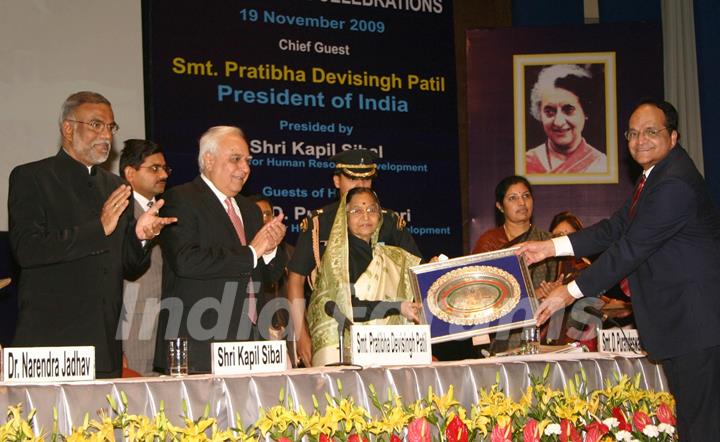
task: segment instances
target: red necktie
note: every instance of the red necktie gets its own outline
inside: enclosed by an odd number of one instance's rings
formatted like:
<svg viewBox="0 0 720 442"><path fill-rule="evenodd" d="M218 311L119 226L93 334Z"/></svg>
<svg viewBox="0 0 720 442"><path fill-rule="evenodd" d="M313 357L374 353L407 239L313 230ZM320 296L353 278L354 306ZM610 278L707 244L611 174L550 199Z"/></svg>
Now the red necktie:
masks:
<svg viewBox="0 0 720 442"><path fill-rule="evenodd" d="M225 203L227 207L227 213L234 227L241 244L246 246L246 240L243 223L241 219L236 212L230 198L226 198ZM254 292L252 279L250 279L248 283L248 316L252 323L255 324L257 320L257 299Z"/></svg>
<svg viewBox="0 0 720 442"><path fill-rule="evenodd" d="M635 189L629 212L629 218L630 220L634 217L636 206L645 183L646 178L643 173ZM629 297L631 296L631 292L627 278L623 278L619 284L621 289L623 293Z"/></svg>
<svg viewBox="0 0 720 442"><path fill-rule="evenodd" d="M235 211L232 202L231 198L226 198L225 203L227 207L227 212L230 219L235 229L237 235L240 241L241 245L246 245L246 240L245 236L244 227L241 219Z"/></svg>

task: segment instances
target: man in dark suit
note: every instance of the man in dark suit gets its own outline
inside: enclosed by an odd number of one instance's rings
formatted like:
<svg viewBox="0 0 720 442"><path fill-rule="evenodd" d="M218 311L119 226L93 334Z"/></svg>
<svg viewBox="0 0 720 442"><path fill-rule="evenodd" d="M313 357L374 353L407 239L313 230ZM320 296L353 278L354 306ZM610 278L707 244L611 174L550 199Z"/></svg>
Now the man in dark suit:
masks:
<svg viewBox="0 0 720 442"><path fill-rule="evenodd" d="M163 260L159 245L154 243L151 248L151 262L149 267L140 277L125 280L122 318L117 338L123 340L123 353L129 369L144 376L152 376L157 329L157 317L160 305ZM136 218L154 207L158 195L164 192L167 180L171 170L167 164L161 147L152 141L139 139L125 140L119 163L120 176L131 185L133 193L133 211Z"/></svg>
<svg viewBox="0 0 720 442"><path fill-rule="evenodd" d="M630 295L641 340L650 357L662 362L669 386L677 401L678 433L682 440L702 441L716 440L720 431L720 271L720 215L700 174L684 149L678 144L677 111L668 102L648 100L639 104L631 115L626 135L631 155L644 170L631 199L609 219L576 233L549 241L528 243L520 249L530 263L555 255L589 256L602 252L598 259L569 285L557 287L542 303L536 313L537 323L543 323L556 311L583 296L598 296L618 282Z"/></svg>
<svg viewBox="0 0 720 442"><path fill-rule="evenodd" d="M183 336L188 339L189 369L190 373L205 373L211 370L210 346L212 342L266 339L274 312L262 308L267 300L262 298L261 282L281 278L287 258L276 251L285 234L282 213L264 225L260 211L255 204L239 194L250 173L250 158L248 145L241 130L235 127L218 126L209 129L200 139L199 162L201 175L191 182L170 189L165 195L164 216L178 217L179 222L162 233L161 243L164 261L162 306L159 321L155 366L163 372L167 369L167 339Z"/></svg>
<svg viewBox="0 0 720 442"><path fill-rule="evenodd" d="M121 372L121 342L115 339L122 302L123 276L137 275L147 268L149 256L141 241L152 240L171 219L158 218L156 211L148 212L135 221L132 210L127 210L132 189L118 177L98 166L106 161L110 152L113 134L118 130L110 103L104 96L93 92L78 92L67 98L63 105L60 120L62 147L56 156L16 167L11 173L9 191L9 231L12 250L21 270L19 289L19 316L13 346L68 346L91 345L95 347L97 377L118 377Z"/></svg>

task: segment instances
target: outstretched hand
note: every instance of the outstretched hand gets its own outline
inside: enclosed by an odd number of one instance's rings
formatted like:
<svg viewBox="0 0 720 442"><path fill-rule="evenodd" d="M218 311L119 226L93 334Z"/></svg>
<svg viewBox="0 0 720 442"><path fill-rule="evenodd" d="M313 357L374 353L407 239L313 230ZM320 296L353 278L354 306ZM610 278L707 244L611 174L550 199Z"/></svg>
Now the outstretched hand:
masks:
<svg viewBox="0 0 720 442"><path fill-rule="evenodd" d="M569 292L566 285L561 285L552 290L552 292L542 301L535 314L535 319L538 326L542 325L544 323L557 311L573 303L575 299Z"/></svg>
<svg viewBox="0 0 720 442"><path fill-rule="evenodd" d="M551 240L547 240L543 241L530 241L519 244L519 249L514 253L517 255L522 255L524 258L527 265L533 264L554 256L556 252L554 244Z"/></svg>
<svg viewBox="0 0 720 442"><path fill-rule="evenodd" d="M400 309L402 316L416 324L420 322L419 312L420 312L422 308L422 304L417 302L407 301L402 301Z"/></svg>
<svg viewBox="0 0 720 442"><path fill-rule="evenodd" d="M177 222L177 217L159 217L159 210L164 204L164 200L160 199L155 202L152 207L139 217L136 224L136 236L141 240L149 240L159 235L163 228L167 225Z"/></svg>

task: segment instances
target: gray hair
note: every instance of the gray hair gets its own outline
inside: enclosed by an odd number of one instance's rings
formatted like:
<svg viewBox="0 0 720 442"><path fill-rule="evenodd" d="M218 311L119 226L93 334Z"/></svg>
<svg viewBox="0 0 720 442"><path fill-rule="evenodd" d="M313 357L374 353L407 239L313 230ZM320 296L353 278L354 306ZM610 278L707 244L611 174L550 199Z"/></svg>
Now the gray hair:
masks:
<svg viewBox="0 0 720 442"><path fill-rule="evenodd" d="M215 155L217 151L220 140L224 137L230 135L237 135L244 139L245 139L244 133L240 128L233 126L214 126L207 130L201 137L199 141L199 147L198 162L200 173L204 172L204 161L203 156L207 153Z"/></svg>
<svg viewBox="0 0 720 442"><path fill-rule="evenodd" d="M571 76L579 78L584 78L591 79L592 75L588 69L574 64L560 64L547 67L541 70L538 76L538 80L533 87L531 93L531 106L530 113L537 121L542 121L540 110L542 95L546 90L555 88L557 80Z"/></svg>
<svg viewBox="0 0 720 442"><path fill-rule="evenodd" d="M64 101L61 107L59 122L59 126L62 127L63 122L70 117L79 106L89 103L94 104L104 104L111 107L111 103L102 95L98 93L90 91L81 91L72 94Z"/></svg>

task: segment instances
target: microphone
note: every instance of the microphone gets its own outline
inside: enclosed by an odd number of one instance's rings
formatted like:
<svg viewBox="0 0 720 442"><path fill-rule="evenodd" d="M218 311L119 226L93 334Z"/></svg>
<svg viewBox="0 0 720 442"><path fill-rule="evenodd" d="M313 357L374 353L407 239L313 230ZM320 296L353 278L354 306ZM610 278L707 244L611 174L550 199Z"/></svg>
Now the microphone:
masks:
<svg viewBox="0 0 720 442"><path fill-rule="evenodd" d="M333 317L337 322L339 326L339 330L343 330L348 329L353 325L352 321L344 315L337 305L335 301L329 299L324 306L324 310L327 315Z"/></svg>
<svg viewBox="0 0 720 442"><path fill-rule="evenodd" d="M600 318L603 322L608 321L612 324L619 329L626 344L635 354L640 354L630 342L627 337L622 327L618 322L611 318L609 319L607 314L604 313L600 310L592 306L586 306L583 310L587 313L593 316Z"/></svg>
<svg viewBox="0 0 720 442"><path fill-rule="evenodd" d="M604 322L608 320L608 315L604 313L600 310L592 306L585 306L583 310L587 313L600 319Z"/></svg>

